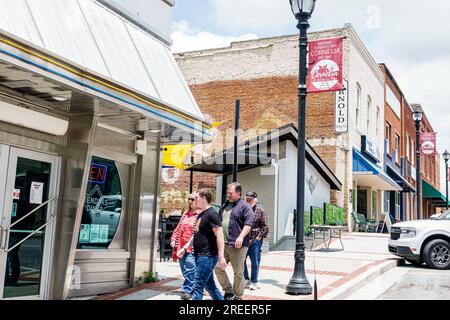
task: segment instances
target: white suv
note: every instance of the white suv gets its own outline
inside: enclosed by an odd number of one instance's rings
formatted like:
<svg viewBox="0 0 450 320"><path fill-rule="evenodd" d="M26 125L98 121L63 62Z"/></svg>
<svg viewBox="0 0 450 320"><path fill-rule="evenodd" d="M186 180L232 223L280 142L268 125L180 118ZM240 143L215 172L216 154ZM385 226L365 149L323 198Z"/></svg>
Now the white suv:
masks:
<svg viewBox="0 0 450 320"><path fill-rule="evenodd" d="M424 220L404 222L394 224L391 229L391 236L389 242L389 251L394 254L400 257L405 258L408 262L419 265L424 262L430 267L436 269L450 269L450 211L440 215L437 219L431 220Z"/></svg>

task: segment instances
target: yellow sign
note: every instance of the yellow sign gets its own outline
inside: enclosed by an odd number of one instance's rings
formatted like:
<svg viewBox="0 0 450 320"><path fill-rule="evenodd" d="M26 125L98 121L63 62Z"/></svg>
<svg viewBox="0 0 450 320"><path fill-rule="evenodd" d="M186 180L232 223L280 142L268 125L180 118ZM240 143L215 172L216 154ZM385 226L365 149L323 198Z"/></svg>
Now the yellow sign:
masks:
<svg viewBox="0 0 450 320"><path fill-rule="evenodd" d="M189 167L186 163L190 163L190 159L186 159L192 155L190 153L194 146L192 143L187 145L167 145L163 147L162 162L162 166L168 166L178 168L183 170Z"/></svg>

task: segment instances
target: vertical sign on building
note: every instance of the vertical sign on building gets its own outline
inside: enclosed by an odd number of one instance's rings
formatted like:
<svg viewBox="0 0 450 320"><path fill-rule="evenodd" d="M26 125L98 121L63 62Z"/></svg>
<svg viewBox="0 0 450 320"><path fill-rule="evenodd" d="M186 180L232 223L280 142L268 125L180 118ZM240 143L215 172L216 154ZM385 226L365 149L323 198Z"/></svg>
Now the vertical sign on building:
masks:
<svg viewBox="0 0 450 320"><path fill-rule="evenodd" d="M307 84L308 84L308 93L314 93L332 91L338 91L343 89L343 83L342 79L343 75L343 38L334 38L325 40L311 41L309 44L309 71Z"/></svg>
<svg viewBox="0 0 450 320"><path fill-rule="evenodd" d="M339 134L348 132L348 84L347 80L343 80L343 89L336 92L335 95L335 132Z"/></svg>
<svg viewBox="0 0 450 320"><path fill-rule="evenodd" d="M421 145L420 150L420 154L426 156L434 156L437 154L436 147L436 133L421 133L420 138L420 143Z"/></svg>

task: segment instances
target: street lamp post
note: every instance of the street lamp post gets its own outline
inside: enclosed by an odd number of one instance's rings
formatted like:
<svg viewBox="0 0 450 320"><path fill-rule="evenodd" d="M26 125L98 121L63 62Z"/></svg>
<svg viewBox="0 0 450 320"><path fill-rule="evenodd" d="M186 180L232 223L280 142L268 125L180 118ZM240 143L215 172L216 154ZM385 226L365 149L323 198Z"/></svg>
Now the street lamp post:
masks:
<svg viewBox="0 0 450 320"><path fill-rule="evenodd" d="M295 17L298 21L297 27L300 31L299 46L299 52L300 56L299 63L299 77L298 100L298 151L297 160L298 164L297 171L297 200L296 219L297 223L295 259L295 266L293 275L289 283L286 288L286 293L294 295L308 295L312 294L312 288L305 274L305 255L304 232L304 216L305 170L306 111L306 106L307 88L306 84L307 68L307 49L308 44L307 31L309 27L309 20L315 8L315 0L290 0L292 11Z"/></svg>
<svg viewBox="0 0 450 320"><path fill-rule="evenodd" d="M450 154L447 150L443 153L443 157L445 162L446 182L446 208L447 212L449 208L448 201L448 182L449 178L448 171L448 162L450 158Z"/></svg>
<svg viewBox="0 0 450 320"><path fill-rule="evenodd" d="M413 112L413 118L415 122L416 130L416 164L417 162L416 169L417 194L417 219L420 220L421 218L421 189L420 154L420 130L421 122L423 117L423 113L420 107L418 105Z"/></svg>

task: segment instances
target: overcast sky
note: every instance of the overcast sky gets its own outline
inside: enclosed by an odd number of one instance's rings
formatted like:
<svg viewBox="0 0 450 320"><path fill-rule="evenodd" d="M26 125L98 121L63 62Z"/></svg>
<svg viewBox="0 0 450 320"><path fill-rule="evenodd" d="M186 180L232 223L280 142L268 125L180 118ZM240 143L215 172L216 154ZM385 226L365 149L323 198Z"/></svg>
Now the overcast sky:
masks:
<svg viewBox="0 0 450 320"><path fill-rule="evenodd" d="M446 149L450 147L450 1L446 0L421 1L417 0L339 0L317 0L316 9L310 21L312 31L341 27L347 22L352 24L377 62L387 64L399 84L409 103L421 103L433 127L438 134L438 150L441 154ZM291 12L289 0L177 0L173 17L172 48L173 52L227 46L233 41L297 33L296 22ZM441 189L445 195L445 178L444 161L441 160ZM434 5L430 7L423 7L424 3Z"/></svg>

